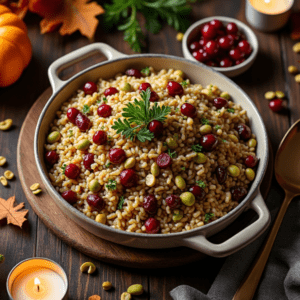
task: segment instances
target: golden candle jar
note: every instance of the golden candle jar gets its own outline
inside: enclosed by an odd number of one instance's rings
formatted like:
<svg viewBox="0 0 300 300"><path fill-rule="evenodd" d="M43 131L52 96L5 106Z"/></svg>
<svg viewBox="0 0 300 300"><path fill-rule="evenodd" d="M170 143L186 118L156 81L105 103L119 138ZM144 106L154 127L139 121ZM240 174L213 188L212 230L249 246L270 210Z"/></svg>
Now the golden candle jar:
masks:
<svg viewBox="0 0 300 300"><path fill-rule="evenodd" d="M287 22L291 13L291 9L294 3L294 0L246 0L246 7L245 12L248 23L252 26L261 31L268 32L275 31L283 27Z"/></svg>
<svg viewBox="0 0 300 300"><path fill-rule="evenodd" d="M7 290L10 300L65 300L68 288L68 284L67 277L62 267L53 261L45 258L33 258L22 261L11 270L7 279Z"/></svg>

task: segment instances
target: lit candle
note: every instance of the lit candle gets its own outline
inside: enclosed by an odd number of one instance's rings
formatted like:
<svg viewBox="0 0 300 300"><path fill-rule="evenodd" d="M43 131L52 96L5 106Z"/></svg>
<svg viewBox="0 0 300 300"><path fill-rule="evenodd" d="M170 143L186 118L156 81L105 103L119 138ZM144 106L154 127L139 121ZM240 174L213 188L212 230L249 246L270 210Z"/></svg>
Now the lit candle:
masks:
<svg viewBox="0 0 300 300"><path fill-rule="evenodd" d="M66 274L58 264L50 260L42 258L32 258L24 261L18 264L10 273L7 280L7 290L11 300L60 300L65 299L68 286Z"/></svg>
<svg viewBox="0 0 300 300"><path fill-rule="evenodd" d="M262 31L274 31L279 29L284 26L287 22L294 2L294 0L246 0L246 8L245 12L247 21L254 27Z"/></svg>

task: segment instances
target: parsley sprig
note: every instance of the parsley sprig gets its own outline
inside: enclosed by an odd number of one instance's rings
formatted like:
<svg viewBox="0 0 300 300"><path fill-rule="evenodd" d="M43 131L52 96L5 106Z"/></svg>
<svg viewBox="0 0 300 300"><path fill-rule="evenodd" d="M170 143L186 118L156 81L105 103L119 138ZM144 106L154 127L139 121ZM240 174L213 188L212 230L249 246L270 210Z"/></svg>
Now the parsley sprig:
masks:
<svg viewBox="0 0 300 300"><path fill-rule="evenodd" d="M199 187L204 188L206 187L206 184L201 180L197 181L196 182L196 183Z"/></svg>
<svg viewBox="0 0 300 300"><path fill-rule="evenodd" d="M208 223L209 220L213 217L214 217L214 214L212 213L207 213L205 214L205 218L204 222L207 223Z"/></svg>
<svg viewBox="0 0 300 300"><path fill-rule="evenodd" d="M162 28L164 20L177 31L185 32L189 24L189 20L188 16L191 11L191 7L189 3L197 1L195 0L132 0L128 1L118 0L113 0L111 4L105 4L105 27L109 29L117 24L117 29L124 32L124 40L127 41L132 49L137 52L141 52L141 48L145 45L145 36L137 19L137 14L141 13L146 21L146 29L152 33L157 34Z"/></svg>
<svg viewBox="0 0 300 300"><path fill-rule="evenodd" d="M209 120L205 118L202 118L201 121L203 125L209 125Z"/></svg>
<svg viewBox="0 0 300 300"><path fill-rule="evenodd" d="M83 107L82 113L83 112L84 114L88 114L90 111L90 107L89 106L85 104Z"/></svg>
<svg viewBox="0 0 300 300"><path fill-rule="evenodd" d="M115 180L111 179L109 179L108 182L108 184L106 184L106 188L109 190L114 191L112 190L116 190L117 186L117 184Z"/></svg>
<svg viewBox="0 0 300 300"><path fill-rule="evenodd" d="M124 120L117 119L112 127L118 133L120 133L131 140L132 140L136 137L139 141L144 142L147 140L151 141L154 137L154 135L147 127L151 121L156 120L162 122L165 120L167 115L171 112L171 107L163 105L160 108L156 102L150 109L150 99L151 91L149 87L146 91L141 92L142 101L134 100L134 103L128 103L126 107L123 110L122 116L124 117Z"/></svg>
<svg viewBox="0 0 300 300"><path fill-rule="evenodd" d="M121 196L118 204L117 209L120 210L123 208L124 200L125 202L125 197L123 196Z"/></svg>
<svg viewBox="0 0 300 300"><path fill-rule="evenodd" d="M172 158L176 158L177 156L177 152L175 151L172 152L172 151L169 147L167 151L168 153L168 155Z"/></svg>
<svg viewBox="0 0 300 300"><path fill-rule="evenodd" d="M147 76L151 75L150 74L150 68L148 67L145 68L141 70L142 75Z"/></svg>
<svg viewBox="0 0 300 300"><path fill-rule="evenodd" d="M232 108L228 108L227 111L231 113L234 113L236 111Z"/></svg>
<svg viewBox="0 0 300 300"><path fill-rule="evenodd" d="M63 164L62 168L61 166L62 172L62 174L65 174L65 170L67 165L65 164Z"/></svg>
<svg viewBox="0 0 300 300"><path fill-rule="evenodd" d="M193 145L192 144L191 148L193 151L199 153L197 152L202 152L203 147L201 145L197 144Z"/></svg>

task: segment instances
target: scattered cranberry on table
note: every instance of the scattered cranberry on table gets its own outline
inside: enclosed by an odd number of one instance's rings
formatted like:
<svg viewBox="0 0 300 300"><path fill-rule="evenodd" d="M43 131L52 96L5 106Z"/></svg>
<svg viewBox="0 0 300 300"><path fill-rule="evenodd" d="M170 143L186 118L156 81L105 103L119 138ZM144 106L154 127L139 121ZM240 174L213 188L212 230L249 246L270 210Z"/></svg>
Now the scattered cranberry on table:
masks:
<svg viewBox="0 0 300 300"><path fill-rule="evenodd" d="M91 124L90 119L86 116L79 112L76 117L75 119L75 123L78 128L82 131L84 131L88 130Z"/></svg>
<svg viewBox="0 0 300 300"><path fill-rule="evenodd" d="M45 157L46 161L51 165L53 165L58 162L59 158L59 156L55 150L50 151L46 152Z"/></svg>
<svg viewBox="0 0 300 300"><path fill-rule="evenodd" d="M77 195L74 191L70 190L63 192L61 195L67 202L71 204L75 204L77 201Z"/></svg>
<svg viewBox="0 0 300 300"><path fill-rule="evenodd" d="M166 203L171 209L175 209L179 207L180 207L181 203L181 200L179 196L177 195L172 194L165 199Z"/></svg>
<svg viewBox="0 0 300 300"><path fill-rule="evenodd" d="M103 199L99 196L94 194L91 194L87 196L87 201L88 205L97 210L100 211L105 207L105 203Z"/></svg>
<svg viewBox="0 0 300 300"><path fill-rule="evenodd" d="M183 105L182 103L181 109L181 113L186 116L191 118L195 118L197 116L197 112L195 106L189 103L184 103Z"/></svg>
<svg viewBox="0 0 300 300"><path fill-rule="evenodd" d="M250 155L245 159L245 165L249 168L254 168L257 164L258 162L258 158L256 156Z"/></svg>
<svg viewBox="0 0 300 300"><path fill-rule="evenodd" d="M114 87L109 87L111 88L107 88L104 92L104 94L107 98L107 96L113 95L119 92L118 89L117 89Z"/></svg>
<svg viewBox="0 0 300 300"><path fill-rule="evenodd" d="M169 81L167 85L167 87L169 95L175 97L177 95L181 96L184 92L182 85L180 83L173 81Z"/></svg>
<svg viewBox="0 0 300 300"><path fill-rule="evenodd" d="M218 144L218 138L213 134L206 134L200 138L200 143L204 150L208 152L209 152L215 149Z"/></svg>
<svg viewBox="0 0 300 300"><path fill-rule="evenodd" d="M281 111L283 108L283 101L280 99L273 99L275 100L271 100L269 103L269 107L272 111L277 112Z"/></svg>
<svg viewBox="0 0 300 300"><path fill-rule="evenodd" d="M75 179L79 176L80 172L80 168L76 165L72 163L70 163L65 169L65 173L66 177L68 177L70 179Z"/></svg>
<svg viewBox="0 0 300 300"><path fill-rule="evenodd" d="M204 190L204 189L197 185L192 186L189 190L196 198L196 199L200 201L204 199L206 194Z"/></svg>
<svg viewBox="0 0 300 300"><path fill-rule="evenodd" d="M150 215L154 215L157 211L157 201L154 195L149 195L145 197L144 196L143 206L146 212L150 214Z"/></svg>
<svg viewBox="0 0 300 300"><path fill-rule="evenodd" d="M215 98L213 101L213 105L218 109L220 109L224 107L227 108L228 106L228 100L225 99L221 97L217 97L219 98Z"/></svg>
<svg viewBox="0 0 300 300"><path fill-rule="evenodd" d="M232 200L235 201L239 202L240 201L247 195L247 190L243 187L233 187L235 188L231 188L230 193L231 191Z"/></svg>
<svg viewBox="0 0 300 300"><path fill-rule="evenodd" d="M131 68L133 69L130 69L126 70L125 74L128 76L133 76L137 78L141 78L142 76L141 72L139 70L135 69Z"/></svg>
<svg viewBox="0 0 300 300"><path fill-rule="evenodd" d="M99 106L97 110L97 114L101 117L106 118L111 116L112 108L111 106L106 104L103 104Z"/></svg>
<svg viewBox="0 0 300 300"><path fill-rule="evenodd" d="M172 162L172 160L170 156L166 153L163 153L159 155L156 160L157 165L161 168L166 168L170 166L171 166Z"/></svg>
<svg viewBox="0 0 300 300"><path fill-rule="evenodd" d="M223 166L218 166L216 169L216 175L217 181L220 183L218 184L222 184L226 181L227 177L227 169Z"/></svg>
<svg viewBox="0 0 300 300"><path fill-rule="evenodd" d="M137 185L138 178L137 175L133 169L125 169L127 170L123 170L120 175L120 181L123 186L127 188L129 188L133 187Z"/></svg>
<svg viewBox="0 0 300 300"><path fill-rule="evenodd" d="M84 84L83 91L86 93L84 94L91 95L95 92L97 91L97 85L93 82L87 82Z"/></svg>
<svg viewBox="0 0 300 300"><path fill-rule="evenodd" d="M126 154L124 150L119 148L111 148L109 151L109 158L111 163L116 164L120 164L126 160Z"/></svg>
<svg viewBox="0 0 300 300"><path fill-rule="evenodd" d="M149 131L153 133L155 137L158 137L162 135L163 131L163 123L160 121L154 120L150 122L148 126Z"/></svg>
<svg viewBox="0 0 300 300"><path fill-rule="evenodd" d="M157 219L151 217L149 218L145 221L145 224L146 232L151 234L155 234L159 232L160 230L160 221L156 220Z"/></svg>
<svg viewBox="0 0 300 300"><path fill-rule="evenodd" d="M241 139L245 140L245 141L250 139L252 132L250 128L250 127L243 123L241 123L237 125L236 128Z"/></svg>
<svg viewBox="0 0 300 300"><path fill-rule="evenodd" d="M84 167L88 170L92 170L91 168L91 164L95 163L94 162L94 154L90 153L86 154L83 158L83 163Z"/></svg>
<svg viewBox="0 0 300 300"><path fill-rule="evenodd" d="M95 132L95 134L93 136L93 142L98 145L102 145L106 144L107 140L107 135L105 131L100 131L102 130Z"/></svg>

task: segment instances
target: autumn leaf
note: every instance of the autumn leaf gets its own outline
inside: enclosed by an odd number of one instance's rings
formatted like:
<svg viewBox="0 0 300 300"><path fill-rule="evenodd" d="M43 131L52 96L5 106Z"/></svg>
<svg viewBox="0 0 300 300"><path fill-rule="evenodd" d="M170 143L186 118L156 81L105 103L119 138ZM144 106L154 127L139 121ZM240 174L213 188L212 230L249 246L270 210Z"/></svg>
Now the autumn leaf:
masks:
<svg viewBox="0 0 300 300"><path fill-rule="evenodd" d="M18 211L24 207L24 203L21 203L14 207L15 197L16 196L13 196L6 200L1 198L0 199L0 220L4 219L5 217L7 220L7 224L12 224L21 227L26 220L25 216L28 212L28 210L24 210Z"/></svg>
<svg viewBox="0 0 300 300"><path fill-rule="evenodd" d="M95 33L98 23L96 16L100 14L104 13L104 9L99 5L96 2L86 3L90 0L64 0L60 9L54 14L45 12L45 18L41 21L40 25L42 34L52 31L61 25L59 32L62 35L71 34L78 30L85 36L92 40Z"/></svg>
<svg viewBox="0 0 300 300"><path fill-rule="evenodd" d="M13 13L17 14L19 18L20 17L22 19L24 18L27 12L29 3L29 0L20 0L16 1L6 0L0 0L0 4L4 5L11 9Z"/></svg>

